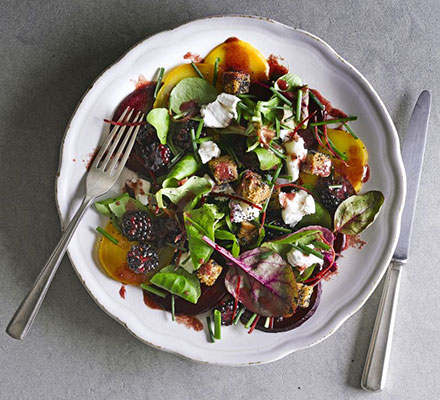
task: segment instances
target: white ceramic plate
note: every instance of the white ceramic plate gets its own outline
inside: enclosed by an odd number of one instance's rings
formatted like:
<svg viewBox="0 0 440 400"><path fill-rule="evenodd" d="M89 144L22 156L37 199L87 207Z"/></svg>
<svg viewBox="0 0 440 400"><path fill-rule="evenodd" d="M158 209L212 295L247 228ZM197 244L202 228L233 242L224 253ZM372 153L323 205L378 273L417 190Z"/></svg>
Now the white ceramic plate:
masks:
<svg viewBox="0 0 440 400"><path fill-rule="evenodd" d="M282 56L310 86L319 90L337 107L360 118L352 125L367 146L372 177L363 190L377 189L383 192L386 200L379 218L362 236L369 243L362 251L348 250L340 262L340 273L329 282L324 282L321 303L315 315L300 327L289 332L272 334L255 331L251 336L240 326L223 329L223 338L214 344L208 343L205 332L196 332L170 321L170 314L145 307L140 288L128 287L125 301L118 294L121 285L107 277L98 266L95 243L96 239L95 227L105 222L93 209L88 211L69 247L69 256L80 279L100 307L142 341L155 347L198 361L228 365L249 365L277 360L297 350L312 346L331 335L343 322L360 308L372 293L385 271L396 243L405 191L404 171L400 154L398 136L392 121L377 93L359 72L334 52L325 42L310 34L263 18L238 16L203 18L172 30L160 33L139 43L98 78L80 102L67 128L62 148L56 196L62 223L70 219L77 208L84 193L85 164L108 127L104 127L103 118L109 118L120 101L135 88L133 82L141 75L151 79L159 66L170 68L183 62L183 55L189 51L204 56L215 46L231 36L235 36L254 45L266 56L273 54Z"/></svg>

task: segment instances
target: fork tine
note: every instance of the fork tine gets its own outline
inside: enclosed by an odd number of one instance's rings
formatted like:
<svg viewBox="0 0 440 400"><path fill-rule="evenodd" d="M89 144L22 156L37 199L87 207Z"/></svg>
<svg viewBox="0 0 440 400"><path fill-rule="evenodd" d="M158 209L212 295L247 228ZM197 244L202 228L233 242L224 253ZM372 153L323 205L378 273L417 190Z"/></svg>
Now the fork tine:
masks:
<svg viewBox="0 0 440 400"><path fill-rule="evenodd" d="M109 142L108 146L109 146L106 151L107 153L105 156L104 160L99 164L99 168L103 170L107 167L106 166L113 155L115 149L119 143L127 127L128 126L120 126L117 128L119 128L116 134L113 138L113 140L111 144ZM126 120L130 121L131 118L134 111L134 109L132 109L127 116ZM138 121L134 121L132 122L136 122Z"/></svg>
<svg viewBox="0 0 440 400"><path fill-rule="evenodd" d="M134 145L140 126L137 126L132 135L128 144L126 148L123 156L115 172L115 176L119 176L126 163L129 156Z"/></svg>
<svg viewBox="0 0 440 400"><path fill-rule="evenodd" d="M95 157L91 167L96 169L98 165L106 151L107 148L112 139L115 135L119 128L119 126L115 125L105 139L101 146L99 151ZM130 107L127 107L124 111L121 116L117 122L121 122L124 120L127 113L130 109Z"/></svg>
<svg viewBox="0 0 440 400"><path fill-rule="evenodd" d="M140 128L140 126L131 126L125 135L123 140L118 149L116 154L114 156L107 169L106 168L107 172L111 174L111 173L115 166L119 161L119 158L124 154L124 150L126 146L131 134L134 128L135 131L134 136L137 136L137 132ZM139 111L134 120L134 122L139 122L137 121L141 119L143 113ZM129 153L132 150L130 149Z"/></svg>

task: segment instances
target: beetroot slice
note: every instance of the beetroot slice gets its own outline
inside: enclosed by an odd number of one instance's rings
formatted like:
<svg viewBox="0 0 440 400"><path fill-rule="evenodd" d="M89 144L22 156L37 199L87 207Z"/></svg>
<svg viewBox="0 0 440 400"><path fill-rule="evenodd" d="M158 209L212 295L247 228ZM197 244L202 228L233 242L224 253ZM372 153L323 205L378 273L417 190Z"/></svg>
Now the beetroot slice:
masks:
<svg viewBox="0 0 440 400"><path fill-rule="evenodd" d="M175 296L175 315L181 315L192 316L200 314L210 310L216 306L226 295L227 291L224 284L224 279L226 271L225 267L222 273L217 279L213 286L206 286L205 284L201 284L201 295L196 305L178 296ZM165 298L160 297L144 290L144 296L148 297L163 309L167 311L171 311L171 297L168 293ZM152 308L158 308L157 306Z"/></svg>
<svg viewBox="0 0 440 400"><path fill-rule="evenodd" d="M145 86L141 88L135 90L123 99L116 109L112 119L113 121L117 121L127 107L133 108L135 114L137 111L141 111L146 114L152 108L154 101L154 91L156 86L156 82L150 82Z"/></svg>
<svg viewBox="0 0 440 400"><path fill-rule="evenodd" d="M308 308L302 308L298 307L294 315L288 318L284 318L283 320L279 321L275 319L273 324L273 328L265 328L264 325L267 318L260 318L255 328L256 329L266 332L273 333L288 331L296 328L300 326L310 318L316 311L319 305L322 291L321 284L322 283L318 283L314 288L314 290L310 300L310 304ZM245 323L248 321L252 314L251 312L247 312L242 315L241 321Z"/></svg>

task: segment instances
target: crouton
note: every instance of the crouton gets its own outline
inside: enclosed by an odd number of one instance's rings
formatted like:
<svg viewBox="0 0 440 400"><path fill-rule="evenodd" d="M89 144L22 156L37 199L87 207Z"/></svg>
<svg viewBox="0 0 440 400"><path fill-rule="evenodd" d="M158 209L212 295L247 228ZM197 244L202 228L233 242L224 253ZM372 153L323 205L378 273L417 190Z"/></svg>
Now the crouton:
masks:
<svg viewBox="0 0 440 400"><path fill-rule="evenodd" d="M223 89L225 93L232 94L234 95L248 93L250 86L250 74L242 72L234 71L227 71L223 73L222 82L223 80Z"/></svg>
<svg viewBox="0 0 440 400"><path fill-rule="evenodd" d="M331 171L331 167L332 165L330 157L324 154L319 152L313 153L308 153L305 160L301 165L301 170L308 173L322 177L326 177L330 175Z"/></svg>
<svg viewBox="0 0 440 400"><path fill-rule="evenodd" d="M275 186L272 192L272 193L268 206L269 209L276 210L280 210L281 208L281 206L279 202L279 194L281 191L281 189L280 188Z"/></svg>
<svg viewBox="0 0 440 400"><path fill-rule="evenodd" d="M309 307L310 303L310 299L313 293L313 286L305 285L306 284L297 283L298 295L298 306L302 308L306 308Z"/></svg>
<svg viewBox="0 0 440 400"><path fill-rule="evenodd" d="M225 155L225 156L218 157L210 160L208 164L210 168L215 180L219 185L222 184L234 181L238 178L238 173L237 166L230 156Z"/></svg>
<svg viewBox="0 0 440 400"><path fill-rule="evenodd" d="M258 235L258 227L252 223L250 222L245 221L241 223L240 229L237 235L239 243L242 246L247 246L251 244L257 239Z"/></svg>
<svg viewBox="0 0 440 400"><path fill-rule="evenodd" d="M211 258L209 261L201 266L197 272L197 276L200 281L208 286L212 286L221 273L223 268Z"/></svg>
<svg viewBox="0 0 440 400"><path fill-rule="evenodd" d="M255 204L261 205L265 203L271 194L271 190L268 184L265 183L260 175L250 170L246 170L243 174L240 182L236 190L237 194Z"/></svg>

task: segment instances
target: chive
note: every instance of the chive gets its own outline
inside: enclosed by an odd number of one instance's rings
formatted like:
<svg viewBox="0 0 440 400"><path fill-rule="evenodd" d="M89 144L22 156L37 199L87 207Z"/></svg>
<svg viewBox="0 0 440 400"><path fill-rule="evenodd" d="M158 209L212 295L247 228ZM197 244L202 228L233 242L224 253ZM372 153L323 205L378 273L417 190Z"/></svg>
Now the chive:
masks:
<svg viewBox="0 0 440 400"><path fill-rule="evenodd" d="M231 232L232 234L234 231L234 226L233 226L230 218L230 214L228 212L225 218L225 221L228 228Z"/></svg>
<svg viewBox="0 0 440 400"><path fill-rule="evenodd" d="M245 306L241 307L239 311L236 315L233 321L233 324L236 325L237 325L237 324L244 312L245 312L246 308L244 307Z"/></svg>
<svg viewBox="0 0 440 400"><path fill-rule="evenodd" d="M120 242L119 241L103 229L99 226L95 229L114 244L116 245Z"/></svg>
<svg viewBox="0 0 440 400"><path fill-rule="evenodd" d="M273 254L274 254L274 251L272 250L268 250L270 251L267 251L261 254L259 258L260 260L264 260L268 258Z"/></svg>
<svg viewBox="0 0 440 400"><path fill-rule="evenodd" d="M298 282L302 282L308 279L312 274L317 264L312 264L312 265L306 268L303 273L296 278L297 283Z"/></svg>
<svg viewBox="0 0 440 400"><path fill-rule="evenodd" d="M219 340L220 338L221 340L221 313L219 310L215 309L214 312L214 318L213 316L214 322L214 338Z"/></svg>
<svg viewBox="0 0 440 400"><path fill-rule="evenodd" d="M154 92L154 98L156 98L161 85L165 69L162 67L160 67L159 70L157 82Z"/></svg>
<svg viewBox="0 0 440 400"><path fill-rule="evenodd" d="M215 339L211 324L211 319L208 315L207 320L207 325L209 336L210 342L213 343L215 342Z"/></svg>
<svg viewBox="0 0 440 400"><path fill-rule="evenodd" d="M292 233L292 231L286 228L280 227L274 225L268 224L264 224L264 228L265 227L269 229L276 230L282 232L288 233Z"/></svg>
<svg viewBox="0 0 440 400"><path fill-rule="evenodd" d="M358 139L358 137L354 131L350 128L348 124L344 123L343 124L343 125L347 131L351 134L354 139Z"/></svg>
<svg viewBox="0 0 440 400"><path fill-rule="evenodd" d="M338 149L336 147L329 137L327 135L327 138L328 142L332 149L343 161L347 161L348 160L347 156ZM318 128L318 132L323 135L323 132L319 129Z"/></svg>
<svg viewBox="0 0 440 400"><path fill-rule="evenodd" d="M276 131L276 137L279 138L280 136L280 121L277 117L275 121Z"/></svg>
<svg viewBox="0 0 440 400"><path fill-rule="evenodd" d="M215 60L214 68L213 83L214 87L216 85L218 73L218 65L220 60L221 59L217 57Z"/></svg>
<svg viewBox="0 0 440 400"><path fill-rule="evenodd" d="M313 246L324 249L325 250L330 250L330 246L329 246L325 243L318 240L314 241L312 243Z"/></svg>
<svg viewBox="0 0 440 400"><path fill-rule="evenodd" d="M171 160L169 164L168 163L168 167L169 169L173 167L180 159L183 155L183 152L176 154Z"/></svg>
<svg viewBox="0 0 440 400"><path fill-rule="evenodd" d="M294 112L293 114L284 120L283 122L287 122L296 118L296 114Z"/></svg>
<svg viewBox="0 0 440 400"><path fill-rule="evenodd" d="M196 139L196 143L199 144L207 141L211 141L214 139L211 137L206 137L202 138Z"/></svg>
<svg viewBox="0 0 440 400"><path fill-rule="evenodd" d="M341 123L349 121L353 121L357 120L357 116L349 116L349 117L322 121L318 122L312 122L308 124L311 126L319 126L337 123Z"/></svg>
<svg viewBox="0 0 440 400"><path fill-rule="evenodd" d="M186 259L179 263L182 265L186 264L187 261L191 259L191 255L187 255L189 256L185 258Z"/></svg>
<svg viewBox="0 0 440 400"><path fill-rule="evenodd" d="M196 133L196 138L199 139L203 128L204 122L204 121L205 120L201 119L198 126Z"/></svg>
<svg viewBox="0 0 440 400"><path fill-rule="evenodd" d="M223 144L223 147L224 149L232 159L236 162L239 167L243 167L243 164L242 164L234 151L229 145Z"/></svg>
<svg viewBox="0 0 440 400"><path fill-rule="evenodd" d="M284 110L288 110L283 106L275 106L267 105L264 107L271 109Z"/></svg>
<svg viewBox="0 0 440 400"><path fill-rule="evenodd" d="M175 321L175 299L174 294L171 294L171 309L172 321Z"/></svg>
<svg viewBox="0 0 440 400"><path fill-rule="evenodd" d="M96 230L109 240L116 245L120 242L119 241L109 233L102 228L98 226L96 229Z"/></svg>
<svg viewBox="0 0 440 400"><path fill-rule="evenodd" d="M279 98L283 101L290 106L292 106L292 102L288 99L282 94L277 90L274 88L270 87L269 89Z"/></svg>
<svg viewBox="0 0 440 400"><path fill-rule="evenodd" d="M250 113L251 113L251 111L249 107L244 103L242 101L237 103L237 107L241 108L246 111Z"/></svg>
<svg viewBox="0 0 440 400"><path fill-rule="evenodd" d="M256 96L255 95L245 94L238 94L237 97L239 97L241 99L245 99L256 98Z"/></svg>
<svg viewBox="0 0 440 400"><path fill-rule="evenodd" d="M249 329L252 324L257 316L257 315L255 312L250 318L246 324L245 323L244 328Z"/></svg>
<svg viewBox="0 0 440 400"><path fill-rule="evenodd" d="M325 108L324 106L318 99L311 91L309 91L309 95L312 99L318 106L321 110L324 110Z"/></svg>
<svg viewBox="0 0 440 400"><path fill-rule="evenodd" d="M156 295L160 297L165 298L166 297L166 293L163 292L155 287L151 285L148 285L144 283L139 284L142 288L143 289Z"/></svg>
<svg viewBox="0 0 440 400"><path fill-rule="evenodd" d="M305 254L311 254L321 259L324 259L324 256L320 253L300 243L295 244L290 244L291 246Z"/></svg>
<svg viewBox="0 0 440 400"><path fill-rule="evenodd" d="M264 324L264 326L267 330L269 328L270 324L271 317L268 316L268 318L267 316Z"/></svg>
<svg viewBox="0 0 440 400"><path fill-rule="evenodd" d="M269 145L270 150L276 155L281 158L283 159L287 159L287 157L282 153L278 150L276 149L271 145Z"/></svg>
<svg viewBox="0 0 440 400"><path fill-rule="evenodd" d="M194 128L191 128L191 134L192 144L194 155L198 163L199 162L200 164L200 158L198 154L196 141Z"/></svg>
<svg viewBox="0 0 440 400"><path fill-rule="evenodd" d="M191 62L191 65L195 71L199 76L200 78L205 79L205 78L198 68L194 62Z"/></svg>
<svg viewBox="0 0 440 400"><path fill-rule="evenodd" d="M301 114L302 96L303 94L301 89L298 89L297 101L296 108L296 121L299 122L301 121Z"/></svg>
<svg viewBox="0 0 440 400"><path fill-rule="evenodd" d="M340 184L338 185L329 185L328 188L333 190L334 189L338 189L342 188L342 185Z"/></svg>
<svg viewBox="0 0 440 400"><path fill-rule="evenodd" d="M177 120L183 117L188 113L186 112L178 114L177 114L172 117L174 118L172 119Z"/></svg>
<svg viewBox="0 0 440 400"><path fill-rule="evenodd" d="M292 180L292 176L288 175L280 175L279 178L286 179L291 181Z"/></svg>

